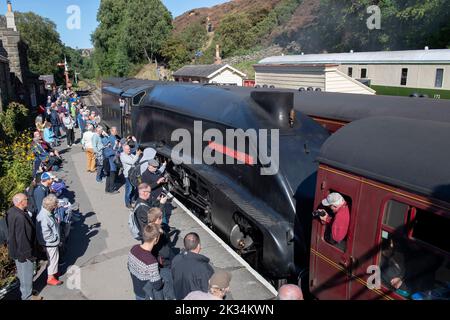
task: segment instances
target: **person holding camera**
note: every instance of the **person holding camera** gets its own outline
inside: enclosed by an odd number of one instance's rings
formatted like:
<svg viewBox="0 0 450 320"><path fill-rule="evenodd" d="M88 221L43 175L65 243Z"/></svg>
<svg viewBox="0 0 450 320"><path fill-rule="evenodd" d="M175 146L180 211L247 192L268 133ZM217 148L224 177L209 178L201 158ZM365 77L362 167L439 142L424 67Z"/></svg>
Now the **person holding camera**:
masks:
<svg viewBox="0 0 450 320"><path fill-rule="evenodd" d="M123 170L123 174L125 178L125 204L127 208L132 208L132 197L134 198L133 194L134 190L132 185L129 179L129 172L133 165L134 166L137 161L138 163L142 151L138 150L135 156L134 154L133 156L131 148L127 143L123 147L123 151L120 155L120 160L122 164Z"/></svg>
<svg viewBox="0 0 450 320"><path fill-rule="evenodd" d="M162 172L158 169L160 165L158 160L154 159L148 160L148 167L146 171L142 175L142 181L150 185L152 191L151 196L152 199L156 199L161 195L162 191L162 187L167 181Z"/></svg>
<svg viewBox="0 0 450 320"><path fill-rule="evenodd" d="M325 207L330 209L334 216L332 216L324 209L319 209L313 212L313 216L319 217L322 224L331 225L331 242L335 242L335 244L339 244L346 238L349 226L350 219L350 215L348 206L345 200L342 195L336 192L334 192L329 194L326 198L322 200L321 204Z"/></svg>
<svg viewBox="0 0 450 320"><path fill-rule="evenodd" d="M153 201L161 196L163 192L163 186L168 182L166 177L164 177L162 170L159 170L159 165L160 167L159 161L155 159L148 160L148 167L142 175L142 181L150 185L151 189L151 200ZM164 205L162 209L163 211L163 224L169 225L170 210L170 206ZM165 168L165 163L163 165Z"/></svg>
<svg viewBox="0 0 450 320"><path fill-rule="evenodd" d="M134 209L136 220L140 229L139 236L142 241L142 231L147 224L149 223L148 218L148 213L151 208L155 207L162 208L165 204L167 200L167 196L161 195L156 201L152 201L150 196L151 192L151 187L146 183L141 183L138 187L138 198L136 201Z"/></svg>

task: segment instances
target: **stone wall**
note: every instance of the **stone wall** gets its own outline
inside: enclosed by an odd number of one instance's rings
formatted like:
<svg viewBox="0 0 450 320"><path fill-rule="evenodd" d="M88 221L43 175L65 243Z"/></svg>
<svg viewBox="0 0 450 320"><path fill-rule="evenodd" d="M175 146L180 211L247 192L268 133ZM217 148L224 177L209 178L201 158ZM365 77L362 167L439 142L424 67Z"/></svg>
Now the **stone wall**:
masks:
<svg viewBox="0 0 450 320"><path fill-rule="evenodd" d="M232 65L241 63L241 62L257 60L258 61L271 56L280 56L283 52L283 48L280 47L275 45L247 55L231 57L222 60L224 64L225 63Z"/></svg>
<svg viewBox="0 0 450 320"><path fill-rule="evenodd" d="M2 40L3 50L7 52L6 58L8 58L10 66L10 72L13 73L18 80L23 83L23 73L22 68L24 63L21 61L20 48L20 36L19 32L7 29L0 29L0 39Z"/></svg>

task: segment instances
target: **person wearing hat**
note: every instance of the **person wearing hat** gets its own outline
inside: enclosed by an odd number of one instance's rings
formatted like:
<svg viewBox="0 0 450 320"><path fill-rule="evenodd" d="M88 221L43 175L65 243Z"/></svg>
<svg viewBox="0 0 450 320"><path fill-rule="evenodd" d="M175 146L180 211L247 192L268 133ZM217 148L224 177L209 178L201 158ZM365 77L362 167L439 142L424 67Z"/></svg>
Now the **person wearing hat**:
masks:
<svg viewBox="0 0 450 320"><path fill-rule="evenodd" d="M229 287L231 279L231 275L229 272L222 270L218 270L213 274L209 280L209 288L208 292L198 291L194 291L189 293L183 300L223 300L229 291Z"/></svg>
<svg viewBox="0 0 450 320"><path fill-rule="evenodd" d="M151 189L151 200L154 201L160 198L161 194L163 190L162 188L163 184L167 182L166 178L163 176L163 172L162 167L166 168L165 167L165 162L160 169L160 164L158 160L154 159L150 159L148 162L148 167L142 175L142 181L150 185ZM170 206L164 206L163 211L163 224L169 225L170 210Z"/></svg>
<svg viewBox="0 0 450 320"><path fill-rule="evenodd" d="M160 165L159 161L155 159L152 159L148 160L148 167L146 171L142 174L142 181L150 185L152 189L152 199L155 199L161 194L162 190L162 184L167 181L166 180L163 176L162 178L161 172L158 170Z"/></svg>
<svg viewBox="0 0 450 320"><path fill-rule="evenodd" d="M51 173L47 172L44 172L41 176L40 180L41 180L39 184L35 187L33 192L33 196L37 210L40 211L42 207L42 203L44 198L49 195L50 191L49 189L55 177Z"/></svg>
<svg viewBox="0 0 450 320"><path fill-rule="evenodd" d="M325 209L318 209L325 214L320 216L322 224L331 224L331 238L336 244L342 242L346 238L348 230L350 219L350 215L348 206L345 200L342 195L336 192L331 193L321 202L323 206L328 208L334 213L334 217L330 216Z"/></svg>

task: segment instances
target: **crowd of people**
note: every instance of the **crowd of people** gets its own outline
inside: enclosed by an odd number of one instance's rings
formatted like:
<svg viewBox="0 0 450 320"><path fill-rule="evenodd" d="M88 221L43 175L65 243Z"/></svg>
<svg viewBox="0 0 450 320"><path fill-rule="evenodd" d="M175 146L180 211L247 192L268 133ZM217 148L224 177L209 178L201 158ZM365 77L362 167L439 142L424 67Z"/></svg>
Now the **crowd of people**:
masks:
<svg viewBox="0 0 450 320"><path fill-rule="evenodd" d="M13 196L13 204L6 216L8 231L8 248L10 256L15 261L22 299L42 299L33 289L33 280L39 260L47 261L47 286L58 286L62 284L58 265L68 232L63 232L72 221L80 219L76 206L65 197L66 185L55 174L65 162L57 149L64 135L69 147L80 142L86 157L86 171L95 174L97 183L104 183L106 194L114 195L120 193L119 189L124 185L123 192L124 209L129 210L129 220L130 232L133 228L137 231L130 234L137 242L129 252L127 265L130 275L136 300L220 300L225 298L230 290L231 273L223 270L214 270L208 257L200 253L202 249L199 235L192 232L185 235L181 252L176 249L171 239L170 217L172 208L171 201L172 195L165 189L168 181L165 171L167 163L159 161L153 148L142 149L134 136L122 138L115 127L106 132L98 115L84 106L75 92L58 90L49 95L46 107L41 106L36 121L36 129L31 147L35 156L33 168L33 184L26 190ZM279 299L299 298L302 290L289 287L281 288ZM76 127L81 135L75 140Z"/></svg>

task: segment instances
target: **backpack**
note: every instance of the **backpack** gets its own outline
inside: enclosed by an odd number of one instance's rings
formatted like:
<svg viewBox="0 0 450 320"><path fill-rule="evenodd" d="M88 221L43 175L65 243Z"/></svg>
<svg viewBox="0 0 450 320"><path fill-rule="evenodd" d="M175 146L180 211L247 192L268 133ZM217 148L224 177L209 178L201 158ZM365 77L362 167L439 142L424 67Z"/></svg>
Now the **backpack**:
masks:
<svg viewBox="0 0 450 320"><path fill-rule="evenodd" d="M35 215L38 213L38 209L34 198L34 191L36 187L34 185L30 185L25 192L26 196L27 196L28 200L27 210L34 215Z"/></svg>
<svg viewBox="0 0 450 320"><path fill-rule="evenodd" d="M63 180L59 179L53 182L50 187L53 192L55 193L57 197L61 196L62 194L65 190L66 189L66 185Z"/></svg>
<svg viewBox="0 0 450 320"><path fill-rule="evenodd" d="M140 232L139 225L138 225L135 213L136 211L140 206L145 205L144 203L140 203L132 210L130 210L128 221L128 226L131 234L134 239L139 240L140 240Z"/></svg>
<svg viewBox="0 0 450 320"><path fill-rule="evenodd" d="M129 171L128 176L130 182L133 187L137 188L142 181L141 166L143 164L149 161L150 160L144 160L146 161L139 162L131 167Z"/></svg>

